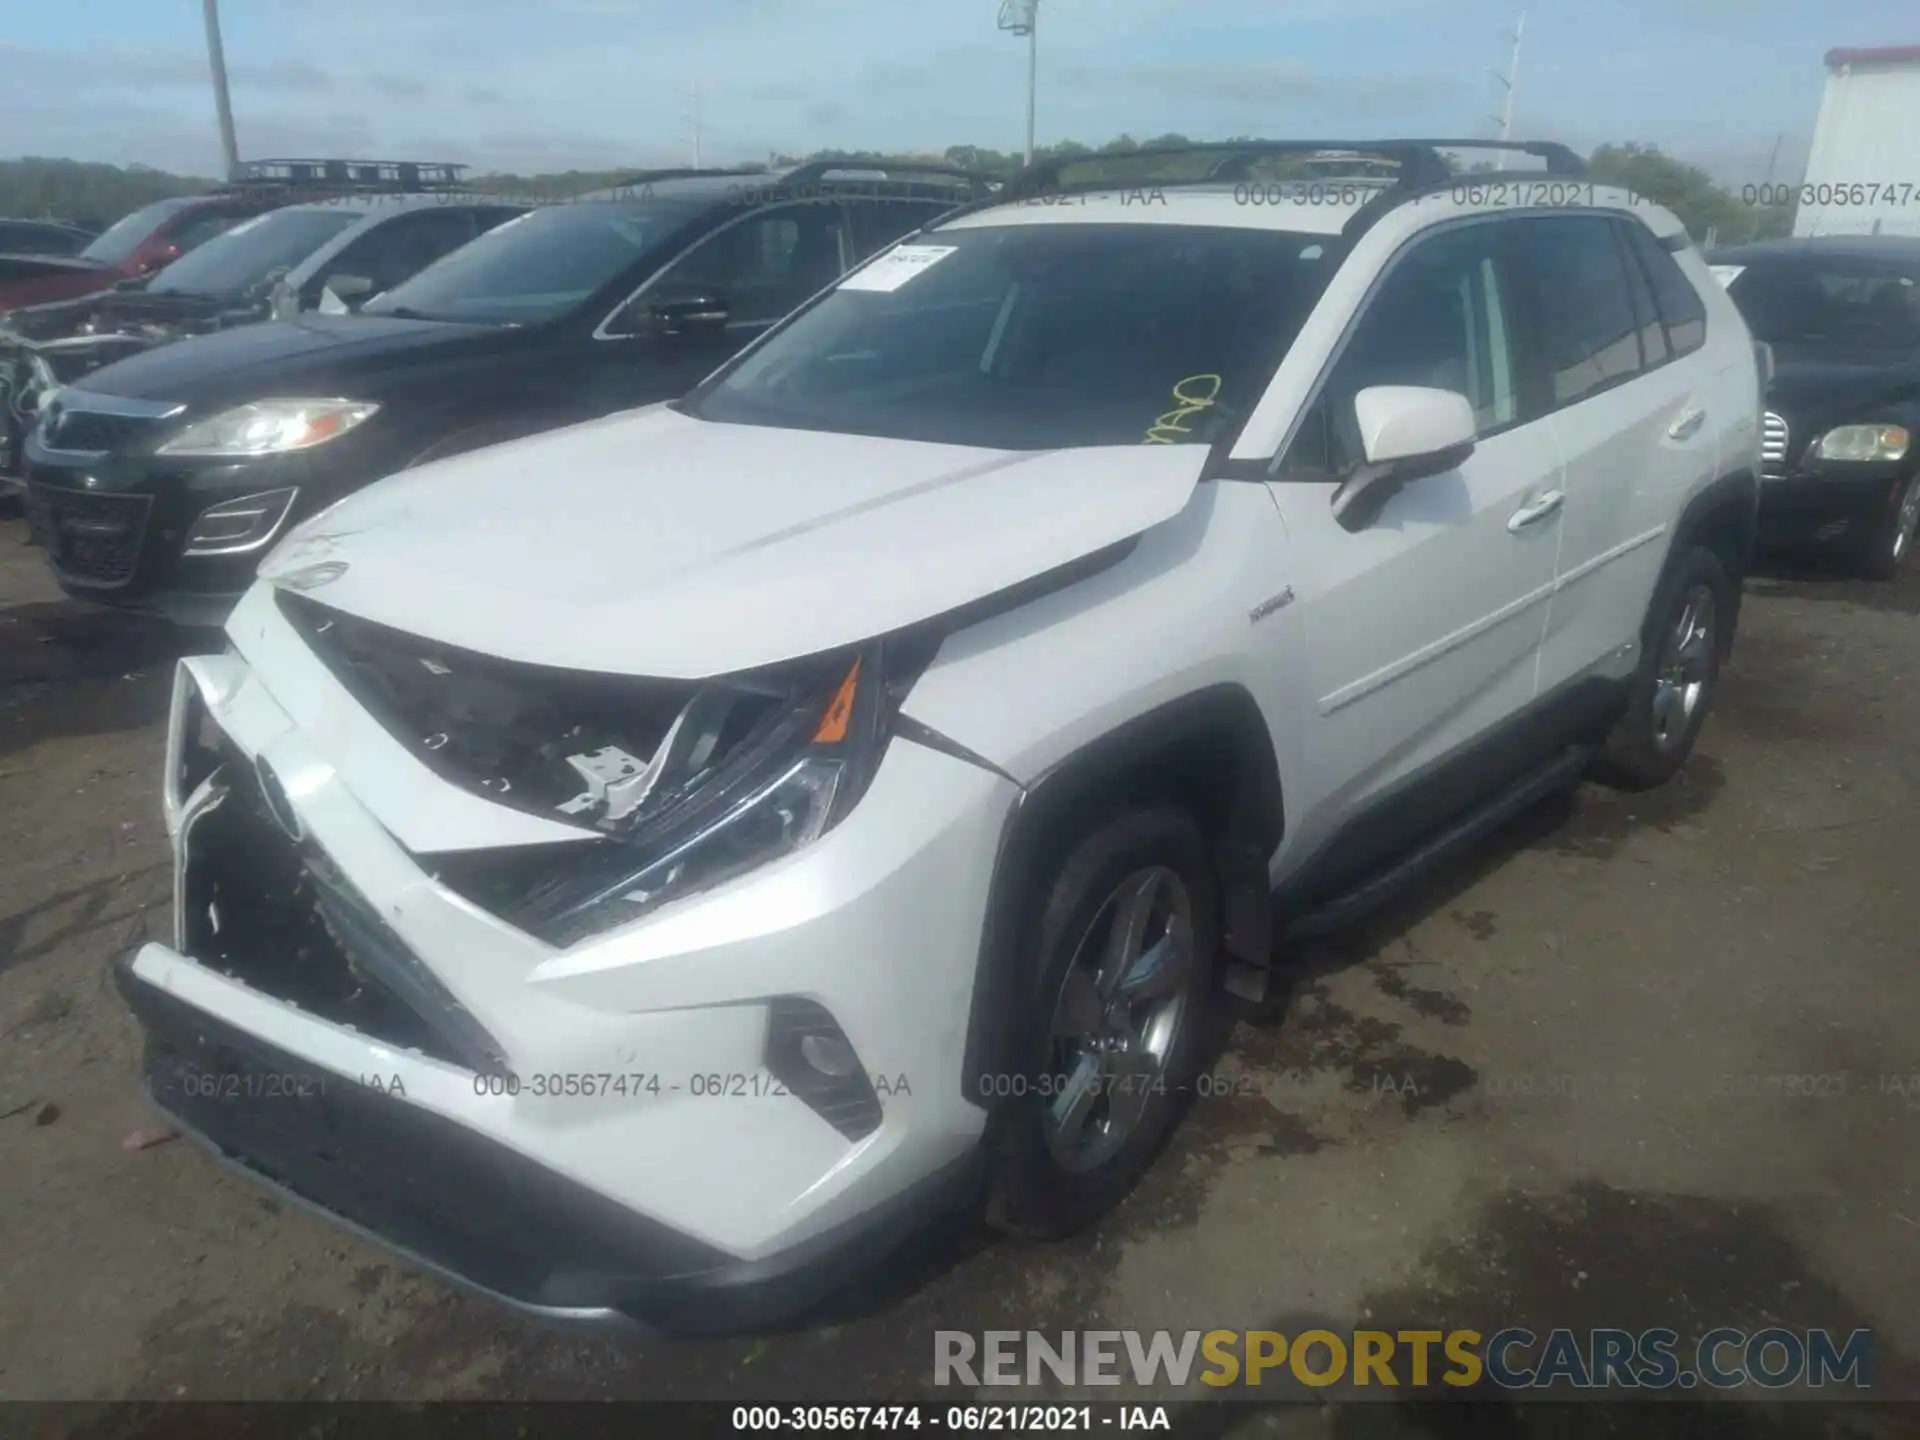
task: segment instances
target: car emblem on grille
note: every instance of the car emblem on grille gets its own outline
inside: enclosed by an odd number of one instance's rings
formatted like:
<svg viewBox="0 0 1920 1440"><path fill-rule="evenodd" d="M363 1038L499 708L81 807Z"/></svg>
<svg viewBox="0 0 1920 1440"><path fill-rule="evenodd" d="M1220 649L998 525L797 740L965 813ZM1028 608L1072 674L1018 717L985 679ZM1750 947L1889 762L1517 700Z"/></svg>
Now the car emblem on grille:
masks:
<svg viewBox="0 0 1920 1440"><path fill-rule="evenodd" d="M304 840L304 827L276 773L263 756L256 759L256 771L264 805L274 820L295 843Z"/></svg>

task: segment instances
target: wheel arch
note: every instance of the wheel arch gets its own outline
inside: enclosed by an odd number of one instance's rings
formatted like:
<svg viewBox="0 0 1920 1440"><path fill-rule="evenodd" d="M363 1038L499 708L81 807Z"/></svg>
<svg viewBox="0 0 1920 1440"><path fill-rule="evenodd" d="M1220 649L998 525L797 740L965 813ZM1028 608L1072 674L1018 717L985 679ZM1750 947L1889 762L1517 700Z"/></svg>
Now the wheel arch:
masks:
<svg viewBox="0 0 1920 1440"><path fill-rule="evenodd" d="M1734 586L1735 613L1723 629L1721 642L1722 658L1731 653L1745 577L1750 571L1757 547L1760 484L1758 475L1752 469L1742 469L1720 476L1693 496L1680 514L1662 576L1695 546L1704 546L1720 560Z"/></svg>
<svg viewBox="0 0 1920 1440"><path fill-rule="evenodd" d="M993 869L965 1039L962 1082L966 1099L987 1109L990 1077L1011 1073L1018 1063L1019 1026L1033 978L1023 936L1053 873L1046 863L1104 815L1130 804L1175 803L1191 810L1207 835L1222 896L1223 944L1230 962L1263 967L1270 962L1271 928L1267 864L1284 834L1284 806L1277 760L1264 717L1248 689L1234 682L1195 691L1134 717L1085 745L1027 786L1003 826Z"/></svg>

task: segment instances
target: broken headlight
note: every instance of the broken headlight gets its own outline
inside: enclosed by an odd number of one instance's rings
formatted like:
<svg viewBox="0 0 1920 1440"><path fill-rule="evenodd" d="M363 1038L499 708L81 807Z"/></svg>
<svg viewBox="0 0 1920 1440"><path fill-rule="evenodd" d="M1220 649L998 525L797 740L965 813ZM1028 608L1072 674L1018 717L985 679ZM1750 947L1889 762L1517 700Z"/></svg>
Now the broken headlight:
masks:
<svg viewBox="0 0 1920 1440"><path fill-rule="evenodd" d="M693 695L645 763L610 748L568 758L588 788L561 809L592 818L610 837L529 894L508 918L560 946L637 918L671 901L709 888L810 844L845 816L865 791L884 753L896 699L887 681L885 652L879 644L786 679L717 681Z"/></svg>

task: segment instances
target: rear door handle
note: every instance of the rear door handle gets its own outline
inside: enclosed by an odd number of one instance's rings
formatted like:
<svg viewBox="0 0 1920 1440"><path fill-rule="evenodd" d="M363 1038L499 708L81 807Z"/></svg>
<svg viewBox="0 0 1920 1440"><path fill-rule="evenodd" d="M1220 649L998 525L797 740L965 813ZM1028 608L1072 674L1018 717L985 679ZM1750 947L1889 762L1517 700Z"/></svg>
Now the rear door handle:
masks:
<svg viewBox="0 0 1920 1440"><path fill-rule="evenodd" d="M1524 506L1513 514L1506 525L1511 533L1519 533L1526 528L1544 520L1559 510L1563 504L1565 497L1563 492L1555 490L1547 492L1534 501Z"/></svg>
<svg viewBox="0 0 1920 1440"><path fill-rule="evenodd" d="M1699 431L1708 416L1703 409L1695 408L1684 413L1670 425L1667 433L1673 440L1686 440Z"/></svg>

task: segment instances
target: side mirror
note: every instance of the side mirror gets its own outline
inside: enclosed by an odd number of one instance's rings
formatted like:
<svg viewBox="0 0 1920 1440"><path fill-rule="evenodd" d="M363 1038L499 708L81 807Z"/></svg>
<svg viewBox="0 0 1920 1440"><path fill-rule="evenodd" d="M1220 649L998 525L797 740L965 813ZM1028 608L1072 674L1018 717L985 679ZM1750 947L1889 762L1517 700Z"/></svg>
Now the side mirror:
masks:
<svg viewBox="0 0 1920 1440"><path fill-rule="evenodd" d="M700 290L656 298L645 308L647 323L654 334L665 337L698 337L716 334L723 330L730 316L730 306L726 297L714 291Z"/></svg>
<svg viewBox="0 0 1920 1440"><path fill-rule="evenodd" d="M1335 518L1347 531L1358 531L1373 523L1392 496L1412 481L1456 468L1473 453L1478 428L1470 402L1458 392L1426 387L1380 386L1361 390L1354 401L1365 463L1340 486L1331 499Z"/></svg>
<svg viewBox="0 0 1920 1440"><path fill-rule="evenodd" d="M322 291L319 309L324 313L343 313L356 310L375 292L375 283L367 277L347 274L334 274L327 279Z"/></svg>

